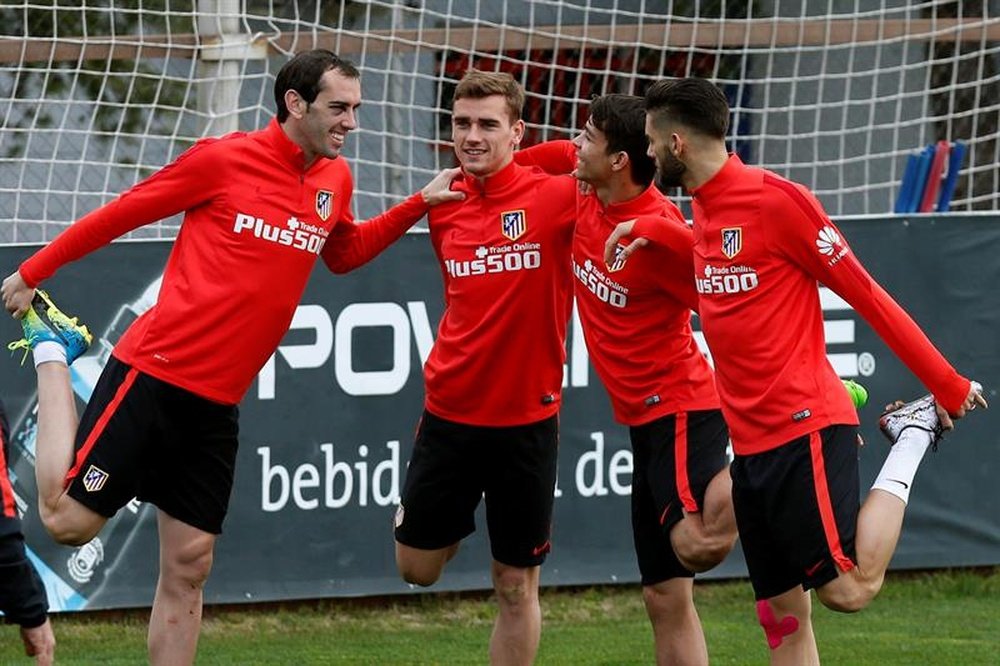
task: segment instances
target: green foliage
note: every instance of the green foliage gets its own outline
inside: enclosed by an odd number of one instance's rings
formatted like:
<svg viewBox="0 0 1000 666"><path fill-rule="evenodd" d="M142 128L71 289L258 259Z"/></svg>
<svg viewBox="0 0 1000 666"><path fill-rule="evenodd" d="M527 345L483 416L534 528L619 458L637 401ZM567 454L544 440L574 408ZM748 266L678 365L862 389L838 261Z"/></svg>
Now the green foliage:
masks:
<svg viewBox="0 0 1000 666"><path fill-rule="evenodd" d="M257 664L367 664L376 665L484 663L496 607L487 595L429 594L389 599L327 600L295 605L207 609L197 663L202 665ZM1000 663L1000 568L986 573L964 571L892 575L881 595L864 611L851 615L837 614L814 603L814 624L823 663L859 666L909 666L994 665ZM543 590L542 599L544 621L538 666L652 664L652 637L636 585L575 590ZM752 594L746 581L696 584L696 603L703 623L713 664L767 665L768 650L755 616ZM56 616L58 664L133 664L145 661L145 612ZM16 628L3 626L0 630L0 664L27 662L20 654Z"/></svg>

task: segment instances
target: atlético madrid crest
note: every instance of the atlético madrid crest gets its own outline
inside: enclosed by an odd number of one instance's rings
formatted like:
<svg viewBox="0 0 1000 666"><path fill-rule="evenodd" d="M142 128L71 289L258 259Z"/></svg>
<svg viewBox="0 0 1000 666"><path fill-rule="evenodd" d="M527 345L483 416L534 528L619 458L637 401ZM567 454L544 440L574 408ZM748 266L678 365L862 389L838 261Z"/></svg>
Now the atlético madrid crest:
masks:
<svg viewBox="0 0 1000 666"><path fill-rule="evenodd" d="M516 240L526 232L526 218L524 210L501 212L502 234L512 241Z"/></svg>
<svg viewBox="0 0 1000 666"><path fill-rule="evenodd" d="M334 196L332 192L325 190L318 190L316 194L316 211L321 220L326 221L332 213L332 204Z"/></svg>
<svg viewBox="0 0 1000 666"><path fill-rule="evenodd" d="M721 250L723 255L730 259L736 256L742 249L742 227L724 228L721 230L722 236L722 243Z"/></svg>
<svg viewBox="0 0 1000 666"><path fill-rule="evenodd" d="M616 272L621 270L625 266L626 259L621 257L625 247L624 245L618 244L615 249L615 258L612 264L607 266L609 272Z"/></svg>

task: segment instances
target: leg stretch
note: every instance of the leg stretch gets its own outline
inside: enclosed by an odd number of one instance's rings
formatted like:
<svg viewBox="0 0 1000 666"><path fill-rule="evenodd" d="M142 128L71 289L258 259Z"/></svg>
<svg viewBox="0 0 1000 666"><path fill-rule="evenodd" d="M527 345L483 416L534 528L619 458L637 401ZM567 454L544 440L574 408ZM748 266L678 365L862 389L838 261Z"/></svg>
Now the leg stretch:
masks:
<svg viewBox="0 0 1000 666"><path fill-rule="evenodd" d="M36 437L36 479L39 496L39 512L44 525L57 542L73 545L80 545L92 539L106 522L106 518L84 506L64 493L64 481L74 459L77 418L74 393L71 386L68 365L56 361L42 363L37 367L38 383L38 429Z"/></svg>
<svg viewBox="0 0 1000 666"><path fill-rule="evenodd" d="M887 569L898 542L910 489L917 469L924 454L932 442L933 433L915 428L908 428L900 433L858 515L856 539L856 566L849 571L843 572L835 579L817 589L818 598L827 607L840 612L856 612L868 605L881 589Z"/></svg>
<svg viewBox="0 0 1000 666"><path fill-rule="evenodd" d="M158 528L160 544L160 572L149 624L148 643L150 663L156 666L190 665L194 661L202 618L203 588L211 569L216 536L171 517L162 511L158 511Z"/></svg>
<svg viewBox="0 0 1000 666"><path fill-rule="evenodd" d="M706 643L698 615L693 602L693 578L676 578L643 587L643 601L653 629L656 666L704 666L709 663Z"/></svg>
<svg viewBox="0 0 1000 666"><path fill-rule="evenodd" d="M538 649L541 629L541 614L538 594L539 590L540 566L527 568L513 567L493 560L492 575L499 611L490 640L490 663L494 665L513 666L527 666L533 663Z"/></svg>

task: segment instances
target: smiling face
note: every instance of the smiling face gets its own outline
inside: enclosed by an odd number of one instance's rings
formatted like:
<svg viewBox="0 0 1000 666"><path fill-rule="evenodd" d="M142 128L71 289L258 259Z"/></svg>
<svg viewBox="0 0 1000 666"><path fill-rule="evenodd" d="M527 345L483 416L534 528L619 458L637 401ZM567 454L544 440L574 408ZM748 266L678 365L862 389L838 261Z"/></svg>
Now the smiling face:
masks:
<svg viewBox="0 0 1000 666"><path fill-rule="evenodd" d="M613 154L609 154L607 135L595 126L591 117L587 122L583 130L573 138L572 143L576 149L577 163L575 173L576 178L593 185L598 185L608 180L613 172Z"/></svg>
<svg viewBox="0 0 1000 666"><path fill-rule="evenodd" d="M361 87L359 79L346 76L334 68L325 72L320 80L319 91L314 101L308 104L293 89L285 93L290 112L288 133L304 152L307 164L319 157L334 159L339 156L348 133L358 126L356 113L361 103Z"/></svg>
<svg viewBox="0 0 1000 666"><path fill-rule="evenodd" d="M483 98L464 97L455 100L452 116L452 136L455 152L462 167L468 174L481 178L497 173L512 161L514 148L519 144L523 135L524 125L522 120L512 121L507 102L502 95L491 95Z"/></svg>

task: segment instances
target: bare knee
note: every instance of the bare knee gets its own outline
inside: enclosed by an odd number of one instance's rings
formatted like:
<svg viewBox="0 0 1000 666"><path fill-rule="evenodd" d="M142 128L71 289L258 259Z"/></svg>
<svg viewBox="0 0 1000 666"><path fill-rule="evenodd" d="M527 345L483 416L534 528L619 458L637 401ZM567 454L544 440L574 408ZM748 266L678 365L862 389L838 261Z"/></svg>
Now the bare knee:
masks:
<svg viewBox="0 0 1000 666"><path fill-rule="evenodd" d="M161 580L167 584L180 585L183 589L198 590L202 589L210 574L213 562L214 538L206 534L206 538L193 539L184 544L172 548L161 557Z"/></svg>
<svg viewBox="0 0 1000 666"><path fill-rule="evenodd" d="M707 534L691 538L692 534L686 534L689 538L672 540L677 556L683 566L694 573L700 573L710 570L722 562L732 550L736 539L736 531L717 534Z"/></svg>
<svg viewBox="0 0 1000 666"><path fill-rule="evenodd" d="M397 569L401 578L407 583L424 587L432 585L437 582L443 572L444 566L457 552L459 544L454 544L444 549L432 550L418 549L396 542L396 559Z"/></svg>
<svg viewBox="0 0 1000 666"><path fill-rule="evenodd" d="M71 546L81 546L91 541L98 533L103 526L107 519L94 512L85 513L77 510L67 504L62 504L56 509L47 508L43 505L39 505L39 513L41 521L52 538L59 544Z"/></svg>
<svg viewBox="0 0 1000 666"><path fill-rule="evenodd" d="M686 578L682 579L678 578L651 585L643 585L642 590L643 601L649 617L654 620L666 617L680 617L693 607L692 579Z"/></svg>
<svg viewBox="0 0 1000 666"><path fill-rule="evenodd" d="M397 562L397 568L401 577L406 583L426 587L433 585L440 577L442 570L436 567L421 566L406 562Z"/></svg>
<svg viewBox="0 0 1000 666"><path fill-rule="evenodd" d="M538 581L537 574L538 568L521 568L506 566L494 566L494 588L501 608L509 610L516 610L534 606L537 600L537 593Z"/></svg>
<svg viewBox="0 0 1000 666"><path fill-rule="evenodd" d="M864 609L874 598L881 588L883 578L873 579L867 579L847 574L843 574L835 580L817 589L817 596L823 605L832 610L844 613L853 613Z"/></svg>

